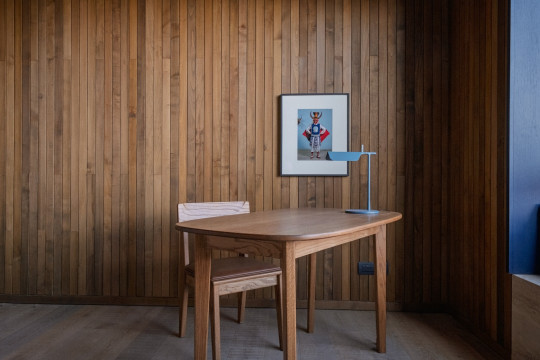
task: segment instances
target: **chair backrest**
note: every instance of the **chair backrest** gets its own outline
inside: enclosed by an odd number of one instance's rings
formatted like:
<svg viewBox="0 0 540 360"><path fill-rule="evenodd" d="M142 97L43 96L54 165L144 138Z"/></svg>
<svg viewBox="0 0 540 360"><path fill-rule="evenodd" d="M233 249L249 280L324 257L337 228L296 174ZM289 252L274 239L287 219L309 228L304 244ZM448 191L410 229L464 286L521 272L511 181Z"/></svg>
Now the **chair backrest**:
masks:
<svg viewBox="0 0 540 360"><path fill-rule="evenodd" d="M178 204L178 222L194 220L222 216L242 214L250 212L249 201L237 201L235 202L213 202L191 203L184 203ZM184 262L184 266L189 264L189 245L187 233L184 233L182 238L183 240L183 249L184 254L183 258Z"/></svg>

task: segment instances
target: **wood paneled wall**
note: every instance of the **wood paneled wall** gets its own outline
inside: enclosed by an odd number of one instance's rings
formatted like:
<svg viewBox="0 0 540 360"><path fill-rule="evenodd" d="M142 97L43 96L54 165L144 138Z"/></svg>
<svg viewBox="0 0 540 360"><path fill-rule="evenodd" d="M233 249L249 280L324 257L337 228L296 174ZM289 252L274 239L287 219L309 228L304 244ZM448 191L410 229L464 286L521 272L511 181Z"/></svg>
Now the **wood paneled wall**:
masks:
<svg viewBox="0 0 540 360"><path fill-rule="evenodd" d="M279 93L350 93L351 151L359 151L361 144L378 153L372 166L372 207L403 212L404 220L388 228L388 301L422 309L448 304L494 339L501 330L501 284L505 222L505 192L504 118L505 88L504 66L505 1L399 0L111 0L0 0L0 293L3 299L31 295L76 298L88 296L152 303L177 296L178 236L173 229L177 202L249 200L253 211L291 207L359 207L366 203L367 163L352 163L349 177L279 177ZM372 247L367 239L318 254L317 298L331 306L374 300L373 278L356 276L356 261L372 259ZM306 299L306 259L298 260L299 299ZM259 291L252 300L268 298L271 294Z"/></svg>
<svg viewBox="0 0 540 360"><path fill-rule="evenodd" d="M510 331L511 286L507 272L507 183L508 159L507 150L508 122L507 112L508 100L509 2L505 0L485 0L476 2L455 1L451 13L451 70L450 148L450 188L449 235L452 240L449 246L451 280L448 300L453 312L481 334L509 349Z"/></svg>
<svg viewBox="0 0 540 360"><path fill-rule="evenodd" d="M405 86L406 115L405 138L405 177L406 181L404 223L405 239L403 248L404 264L404 302L415 306L420 305L420 309L430 308L430 305L447 303L449 274L448 249L450 243L448 218L449 200L449 166L450 150L448 145L450 93L449 82L449 21L450 1L406 1L406 29Z"/></svg>
<svg viewBox="0 0 540 360"><path fill-rule="evenodd" d="M403 1L240 0L172 1L168 0L0 1L2 20L0 65L1 87L0 200L1 206L0 293L16 295L91 295L133 297L169 297L177 295L178 238L173 228L177 202L249 200L254 211L285 207L359 207L366 202L365 185L367 181L366 163L352 164L350 177L279 177L279 93L351 93L351 150L359 150L362 143L377 155L373 168L372 206L405 212L406 160L405 64L407 37L429 32L428 28L405 34L408 9ZM356 261L372 259L370 241L364 240L319 254L317 297L322 300L369 300L374 298L373 279L356 276ZM403 222L389 229L388 255L391 264L388 289L389 301L402 302L415 276L409 260ZM300 285L305 278L306 259L299 260ZM417 267L429 253L415 252ZM299 285L299 298L306 298L306 286ZM411 9L422 16L427 15L418 8Z"/></svg>

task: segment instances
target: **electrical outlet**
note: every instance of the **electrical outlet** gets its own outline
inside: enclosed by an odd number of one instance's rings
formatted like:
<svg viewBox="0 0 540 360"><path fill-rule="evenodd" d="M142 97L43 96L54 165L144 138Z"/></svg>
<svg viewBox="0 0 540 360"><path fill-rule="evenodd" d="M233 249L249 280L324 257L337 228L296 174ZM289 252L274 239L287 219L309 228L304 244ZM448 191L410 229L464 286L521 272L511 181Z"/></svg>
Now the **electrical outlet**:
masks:
<svg viewBox="0 0 540 360"><path fill-rule="evenodd" d="M361 275L374 275L374 263L372 262L358 262L358 274ZM387 275L389 272L389 266L388 261L386 265Z"/></svg>

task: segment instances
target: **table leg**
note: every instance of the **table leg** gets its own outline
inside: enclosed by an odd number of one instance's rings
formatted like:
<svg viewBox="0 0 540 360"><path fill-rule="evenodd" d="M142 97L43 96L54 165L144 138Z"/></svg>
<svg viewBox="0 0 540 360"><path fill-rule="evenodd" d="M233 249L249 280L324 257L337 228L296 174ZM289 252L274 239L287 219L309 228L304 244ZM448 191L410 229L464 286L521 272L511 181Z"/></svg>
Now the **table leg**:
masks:
<svg viewBox="0 0 540 360"><path fill-rule="evenodd" d="M314 324L315 298L316 276L316 262L317 252L309 255L309 274L308 297L308 308L307 331L309 333L314 333Z"/></svg>
<svg viewBox="0 0 540 360"><path fill-rule="evenodd" d="M376 288L376 322L377 342L376 347L378 352L382 353L386 353L386 225L380 225L375 236L375 266Z"/></svg>
<svg viewBox="0 0 540 360"><path fill-rule="evenodd" d="M211 261L211 251L206 244L206 237L203 235L196 235L195 240L194 256L195 278L195 329L194 352L194 358L197 360L206 360L207 356L208 322L209 320L210 281Z"/></svg>
<svg viewBox="0 0 540 360"><path fill-rule="evenodd" d="M296 282L295 263L294 242L287 242L282 246L284 247L281 260L282 275L283 281L283 317L284 321L283 328L284 347L283 356L284 360L296 360Z"/></svg>

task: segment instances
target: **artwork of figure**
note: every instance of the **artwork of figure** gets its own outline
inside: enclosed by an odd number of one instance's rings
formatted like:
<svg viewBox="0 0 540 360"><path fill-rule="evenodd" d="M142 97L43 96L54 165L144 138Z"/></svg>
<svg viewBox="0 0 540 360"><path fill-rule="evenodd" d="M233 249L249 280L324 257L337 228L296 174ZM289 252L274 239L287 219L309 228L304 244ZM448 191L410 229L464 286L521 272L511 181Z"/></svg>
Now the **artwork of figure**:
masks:
<svg viewBox="0 0 540 360"><path fill-rule="evenodd" d="M312 121L302 134L304 139L307 139L309 144L307 148L309 151L309 159L324 159L324 156L321 156L322 144L325 139L331 134L327 127L322 124L324 118L325 123L331 125L331 119L332 111L330 110L325 111L321 110L310 110L304 109L303 112L307 112ZM327 142L323 150L331 150L331 143ZM299 124L301 121L303 117L299 116ZM302 149L301 144L299 144L299 150ZM299 152L299 160L301 156Z"/></svg>

